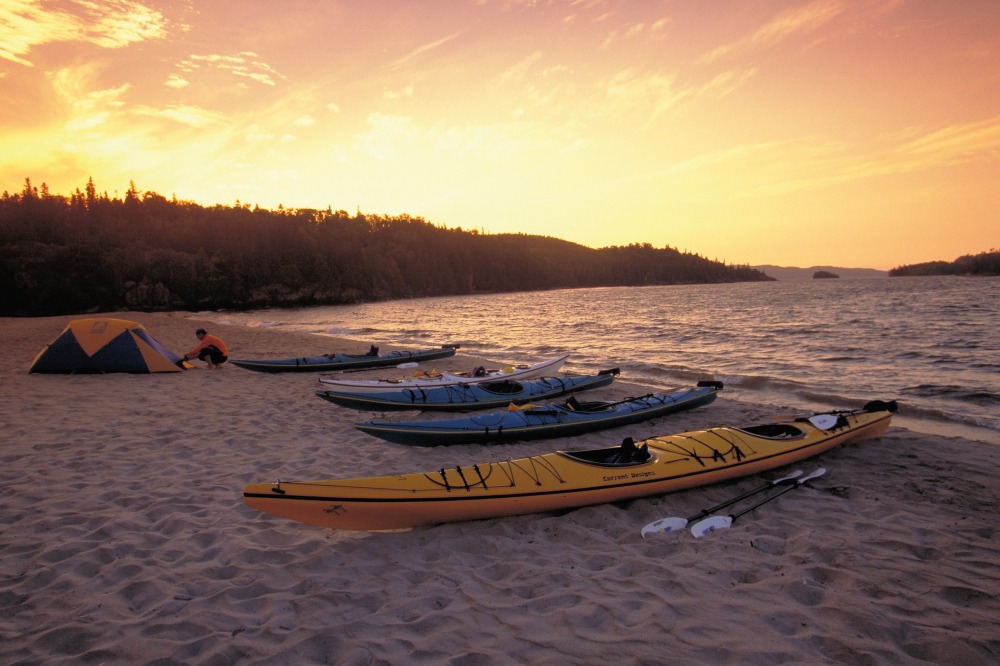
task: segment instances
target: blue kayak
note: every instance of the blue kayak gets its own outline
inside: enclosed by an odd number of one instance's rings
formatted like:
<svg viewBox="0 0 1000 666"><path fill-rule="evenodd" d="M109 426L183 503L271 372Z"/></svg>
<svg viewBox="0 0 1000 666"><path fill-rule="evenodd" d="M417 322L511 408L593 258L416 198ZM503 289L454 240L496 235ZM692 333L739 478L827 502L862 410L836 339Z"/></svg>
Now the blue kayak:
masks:
<svg viewBox="0 0 1000 666"><path fill-rule="evenodd" d="M367 354L356 355L336 353L317 356L264 360L230 359L229 363L242 368L262 372L312 372L393 366L408 362L415 362L440 359L454 356L459 345L445 345L440 348L406 351L394 351L379 355L377 347L373 346Z"/></svg>
<svg viewBox="0 0 1000 666"><path fill-rule="evenodd" d="M529 380L507 380L426 388L409 388L391 392L360 393L318 389L316 395L338 405L365 410L412 410L460 411L492 409L552 398L573 392L603 387L612 383L619 370L616 368L591 376L547 377Z"/></svg>
<svg viewBox="0 0 1000 666"><path fill-rule="evenodd" d="M694 388L685 388L666 393L653 394L612 402L579 402L573 396L563 405L527 406L523 408L451 419L398 422L355 422L356 429L385 440L406 445L429 446L476 443L485 444L520 440L569 436L640 422L688 409L710 404L722 388L722 383L704 381Z"/></svg>

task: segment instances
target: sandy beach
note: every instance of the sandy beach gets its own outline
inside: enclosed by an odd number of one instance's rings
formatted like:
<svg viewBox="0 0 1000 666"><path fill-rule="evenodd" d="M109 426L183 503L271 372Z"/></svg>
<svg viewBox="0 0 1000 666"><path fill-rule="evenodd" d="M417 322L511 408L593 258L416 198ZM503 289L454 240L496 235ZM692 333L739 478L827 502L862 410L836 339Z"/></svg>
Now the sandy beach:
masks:
<svg viewBox="0 0 1000 666"><path fill-rule="evenodd" d="M1000 664L999 449L988 444L911 432L895 426L877 440L848 445L798 466L807 471L824 465L828 474L701 540L686 532L642 540L641 526L664 516L687 516L782 474L771 474L623 504L592 506L569 512L461 523L397 532L339 532L312 527L253 511L241 501L244 483L348 477L423 470L569 448L589 448L640 437L721 425L749 425L788 415L787 406L741 403L738 390L726 390L713 405L643 424L574 438L507 445L418 448L390 444L355 431L351 423L373 417L316 398L317 374L260 374L233 367L154 375L55 376L26 373L35 355L60 333L71 317L0 319L0 480L0 664L781 664ZM199 324L227 341L233 357L272 358L333 352L362 353L380 340L358 341L212 324L180 314L114 313L142 323L157 340L178 354L194 347ZM460 370L521 359L479 359L462 351L433 367ZM599 400L647 393L624 378L590 395ZM381 377L404 372L380 370L358 376Z"/></svg>

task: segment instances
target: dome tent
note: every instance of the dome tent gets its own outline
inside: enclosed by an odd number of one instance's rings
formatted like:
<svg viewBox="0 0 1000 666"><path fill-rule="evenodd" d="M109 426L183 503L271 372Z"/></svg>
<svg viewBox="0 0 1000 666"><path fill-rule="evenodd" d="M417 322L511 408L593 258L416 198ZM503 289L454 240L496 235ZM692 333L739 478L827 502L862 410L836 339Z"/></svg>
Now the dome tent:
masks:
<svg viewBox="0 0 1000 666"><path fill-rule="evenodd" d="M50 373L69 374L125 372L130 373L178 372L191 366L155 340L141 324L127 320L108 318L90 318L70 321L62 333L36 356L28 373Z"/></svg>

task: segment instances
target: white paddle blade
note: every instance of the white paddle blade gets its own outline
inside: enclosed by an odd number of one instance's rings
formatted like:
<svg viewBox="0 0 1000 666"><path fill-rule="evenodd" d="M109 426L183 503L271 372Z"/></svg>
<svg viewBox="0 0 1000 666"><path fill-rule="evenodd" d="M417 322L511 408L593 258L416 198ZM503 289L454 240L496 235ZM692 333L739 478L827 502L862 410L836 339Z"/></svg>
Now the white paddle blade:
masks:
<svg viewBox="0 0 1000 666"><path fill-rule="evenodd" d="M797 483L799 485L803 484L811 479L819 477L825 474L827 470L821 467L816 470L808 475L798 480Z"/></svg>
<svg viewBox="0 0 1000 666"><path fill-rule="evenodd" d="M773 481L771 483L772 486L781 484L782 483L797 478L803 474L803 470L795 470L795 471L786 476Z"/></svg>
<svg viewBox="0 0 1000 666"><path fill-rule="evenodd" d="M700 521L691 527L691 532L696 538L700 538L718 529L728 529L734 520L729 516L713 516Z"/></svg>
<svg viewBox="0 0 1000 666"><path fill-rule="evenodd" d="M395 366L400 369L407 369L414 368L419 366L419 362L406 362Z"/></svg>
<svg viewBox="0 0 1000 666"><path fill-rule="evenodd" d="M832 414L817 414L808 419L809 422L816 427L822 430L829 430L836 426L839 420L837 416Z"/></svg>
<svg viewBox="0 0 1000 666"><path fill-rule="evenodd" d="M649 534L666 533L674 532L685 529L688 520L678 517L669 517L658 520L651 523L642 528L642 538L645 539Z"/></svg>

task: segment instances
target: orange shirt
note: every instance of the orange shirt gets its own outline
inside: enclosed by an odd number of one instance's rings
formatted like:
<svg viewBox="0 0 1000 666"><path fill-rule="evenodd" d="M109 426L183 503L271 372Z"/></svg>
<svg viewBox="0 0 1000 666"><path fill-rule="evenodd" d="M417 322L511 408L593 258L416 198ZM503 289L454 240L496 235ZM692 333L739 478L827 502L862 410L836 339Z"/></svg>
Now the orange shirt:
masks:
<svg viewBox="0 0 1000 666"><path fill-rule="evenodd" d="M196 356L199 351L210 346L216 347L223 355L228 357L228 349L224 342L219 338L209 334L205 334L198 345L187 353L188 356Z"/></svg>

